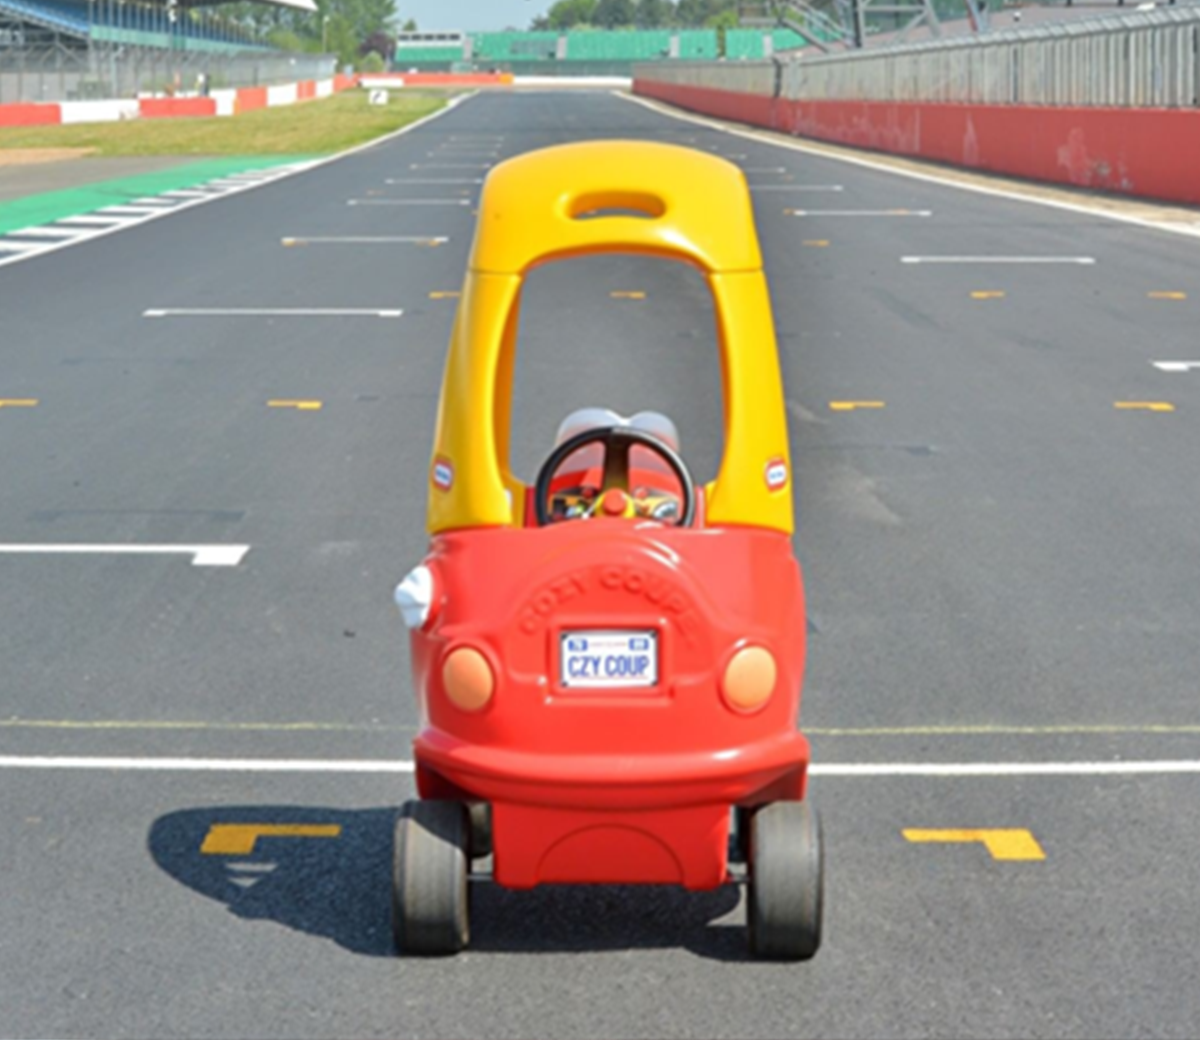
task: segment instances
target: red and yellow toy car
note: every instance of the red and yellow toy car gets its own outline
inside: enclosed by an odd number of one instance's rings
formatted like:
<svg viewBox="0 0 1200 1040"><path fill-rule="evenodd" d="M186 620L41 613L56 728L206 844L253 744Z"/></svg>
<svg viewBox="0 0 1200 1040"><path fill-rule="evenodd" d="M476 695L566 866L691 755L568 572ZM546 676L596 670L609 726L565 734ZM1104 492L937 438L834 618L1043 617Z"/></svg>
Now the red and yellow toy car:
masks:
<svg viewBox="0 0 1200 1040"><path fill-rule="evenodd" d="M784 400L767 288L747 185L739 168L712 156L660 143L594 142L532 152L496 167L485 184L479 224L447 359L429 481L429 555L396 590L411 635L413 670L422 719L414 747L419 800L404 805L396 829L393 905L395 943L403 954L449 953L467 945L470 861L491 855L494 882L518 890L544 884L671 883L699 891L730 883L730 818L736 815L748 882L747 914L751 951L761 957L804 959L819 948L822 910L822 861L817 817L804 797L810 747L796 727L805 654L805 609L800 571L792 551L792 489ZM539 263L601 252L636 253L690 262L705 274L714 299L724 385L724 455L715 480L696 487L666 417L581 414L569 421L532 487L522 484L508 468L510 405L522 280Z"/></svg>

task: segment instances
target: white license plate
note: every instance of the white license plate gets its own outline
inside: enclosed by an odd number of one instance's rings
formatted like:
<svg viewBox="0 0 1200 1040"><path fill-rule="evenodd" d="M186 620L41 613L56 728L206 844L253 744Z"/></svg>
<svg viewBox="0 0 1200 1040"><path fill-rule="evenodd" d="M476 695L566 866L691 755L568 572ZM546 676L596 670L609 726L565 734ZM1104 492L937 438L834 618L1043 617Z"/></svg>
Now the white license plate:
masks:
<svg viewBox="0 0 1200 1040"><path fill-rule="evenodd" d="M658 632L653 630L600 630L564 632L560 636L560 686L571 689L619 689L657 686L659 669Z"/></svg>

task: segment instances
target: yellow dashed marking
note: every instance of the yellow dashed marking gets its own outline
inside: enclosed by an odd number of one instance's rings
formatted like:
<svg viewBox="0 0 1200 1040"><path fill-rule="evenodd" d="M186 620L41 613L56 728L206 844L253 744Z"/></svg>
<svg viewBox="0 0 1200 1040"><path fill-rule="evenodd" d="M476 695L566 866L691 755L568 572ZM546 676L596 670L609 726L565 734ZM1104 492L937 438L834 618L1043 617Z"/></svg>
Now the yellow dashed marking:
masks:
<svg viewBox="0 0 1200 1040"><path fill-rule="evenodd" d="M616 299L641 300L645 300L647 296L646 292L642 291L615 291L610 293L611 298Z"/></svg>
<svg viewBox="0 0 1200 1040"><path fill-rule="evenodd" d="M289 408L299 410L311 410L313 411L322 409L322 402L313 400L271 400L266 403L271 408Z"/></svg>
<svg viewBox="0 0 1200 1040"><path fill-rule="evenodd" d="M829 404L830 409L834 411L851 411L859 409L881 409L885 407L885 402L881 401L831 401Z"/></svg>
<svg viewBox="0 0 1200 1040"><path fill-rule="evenodd" d="M283 824L212 824L201 846L201 853L207 855L249 855L253 853L258 839L262 837L319 838L337 838L341 833L341 825L333 824Z"/></svg>
<svg viewBox="0 0 1200 1040"><path fill-rule="evenodd" d="M1180 291L1151 291L1146 294L1151 299L1174 300L1187 300L1187 293Z"/></svg>
<svg viewBox="0 0 1200 1040"><path fill-rule="evenodd" d="M457 291L436 291L429 293L429 299L433 300L456 299L461 296L461 292Z"/></svg>
<svg viewBox="0 0 1200 1040"><path fill-rule="evenodd" d="M1006 294L1004 291L972 291L970 294L971 298L980 300L1005 298Z"/></svg>
<svg viewBox="0 0 1200 1040"><path fill-rule="evenodd" d="M0 399L0 408L7 407L18 407L23 408L36 407L39 403L38 399Z"/></svg>
<svg viewBox="0 0 1200 1040"><path fill-rule="evenodd" d="M1157 412L1172 412L1176 409L1173 404L1166 402L1136 401L1119 401L1114 403L1114 408L1122 410L1145 410Z"/></svg>
<svg viewBox="0 0 1200 1040"><path fill-rule="evenodd" d="M823 239L814 239L810 240L803 240L801 245L808 247L823 248L829 246L831 240Z"/></svg>
<svg viewBox="0 0 1200 1040"><path fill-rule="evenodd" d="M1015 861L1040 861L1046 858L1045 853L1030 831L1025 829L943 830L905 829L902 833L906 840L915 843L982 843L994 860Z"/></svg>
<svg viewBox="0 0 1200 1040"><path fill-rule="evenodd" d="M292 247L305 244L302 240L294 238L284 238L280 241L284 247Z"/></svg>

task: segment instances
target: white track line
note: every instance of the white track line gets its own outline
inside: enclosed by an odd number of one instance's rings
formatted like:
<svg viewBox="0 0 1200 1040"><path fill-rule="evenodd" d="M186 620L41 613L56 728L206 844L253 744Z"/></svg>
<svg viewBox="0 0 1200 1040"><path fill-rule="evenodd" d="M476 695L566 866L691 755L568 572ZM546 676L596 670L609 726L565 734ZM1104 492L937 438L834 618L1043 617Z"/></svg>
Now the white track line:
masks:
<svg viewBox="0 0 1200 1040"><path fill-rule="evenodd" d="M842 185L750 185L751 192L841 192L845 189Z"/></svg>
<svg viewBox="0 0 1200 1040"><path fill-rule="evenodd" d="M474 204L469 200L464 199L347 199L347 205L352 206L467 206Z"/></svg>
<svg viewBox="0 0 1200 1040"><path fill-rule="evenodd" d="M39 227L32 227L8 232L9 235L23 237L63 238L82 233L80 229L76 229L52 226L43 226Z"/></svg>
<svg viewBox="0 0 1200 1040"><path fill-rule="evenodd" d="M0 544L0 554L9 555L191 555L193 566L208 566L237 567L251 548L247 545L117 545L77 544Z"/></svg>
<svg viewBox="0 0 1200 1040"><path fill-rule="evenodd" d="M399 318L403 315L403 310L311 308L286 309L282 308L253 308L241 309L235 308L185 309L154 309L143 311L143 317L150 318L181 317L253 317L257 316L278 317L360 317Z"/></svg>
<svg viewBox="0 0 1200 1040"><path fill-rule="evenodd" d="M331 244L385 244L396 243L419 244L445 244L451 240L446 236L334 236L314 237L293 236L280 239L283 245Z"/></svg>
<svg viewBox="0 0 1200 1040"><path fill-rule="evenodd" d="M896 209L894 210L790 210L789 215L799 217L929 217L933 216L931 210L918 210Z"/></svg>
<svg viewBox="0 0 1200 1040"><path fill-rule="evenodd" d="M402 178L387 178L384 183L391 185L481 185L485 182L483 178L454 179L421 178L406 179Z"/></svg>
<svg viewBox="0 0 1200 1040"><path fill-rule="evenodd" d="M31 250L41 250L47 247L47 243L35 242L13 242L0 239L0 252L19 253L24 253Z"/></svg>
<svg viewBox="0 0 1200 1040"><path fill-rule="evenodd" d="M854 146L833 142L818 142L809 145L798 139L780 139L766 131L727 125L710 118L679 112L662 103L614 90L613 95L626 101L641 105L664 116L770 146L950 188L1107 219L1173 234L1200 237L1200 222L1194 226L1161 223L1143 218L1083 204L1039 197L1009 189L969 183L928 172L899 168L884 161L832 152L829 148L852 149ZM896 160L912 162L930 162L920 157L897 155ZM987 171L963 167L962 172L975 176L988 176ZM1073 186L1047 182L1045 187L1067 192ZM1127 196L1132 204L1154 205L1154 201Z"/></svg>
<svg viewBox="0 0 1200 1040"><path fill-rule="evenodd" d="M813 765L808 772L815 777L844 778L976 778L1200 775L1200 760L1151 761L1087 762L903 763L856 763ZM169 757L30 756L0 756L0 769L61 770L100 770L146 772L235 772L341 774L404 774L413 772L414 764L408 761L292 759L230 759Z"/></svg>
<svg viewBox="0 0 1200 1040"><path fill-rule="evenodd" d="M1175 373L1185 373L1194 369L1200 369L1200 361L1156 361L1151 363L1161 371Z"/></svg>
<svg viewBox="0 0 1200 1040"><path fill-rule="evenodd" d="M88 214L63 218L57 222L59 226L79 225L90 227L102 227L109 229L128 227L138 222L120 218L115 215L102 217Z"/></svg>
<svg viewBox="0 0 1200 1040"><path fill-rule="evenodd" d="M1084 256L902 256L901 262L907 264L1065 264L1092 265L1096 263L1096 258Z"/></svg>

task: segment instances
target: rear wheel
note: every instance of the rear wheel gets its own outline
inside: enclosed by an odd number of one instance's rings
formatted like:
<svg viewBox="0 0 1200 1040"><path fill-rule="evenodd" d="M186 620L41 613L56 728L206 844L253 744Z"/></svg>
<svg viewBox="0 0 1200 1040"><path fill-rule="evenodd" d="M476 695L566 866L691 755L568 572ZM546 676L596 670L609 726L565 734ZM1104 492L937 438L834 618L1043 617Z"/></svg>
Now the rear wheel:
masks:
<svg viewBox="0 0 1200 1040"><path fill-rule="evenodd" d="M396 824L393 869L392 926L396 949L401 954L426 955L451 954L463 950L469 939L468 876L468 854L472 823L465 805L450 801L411 801L404 804Z"/></svg>
<svg viewBox="0 0 1200 1040"><path fill-rule="evenodd" d="M772 803L756 811L750 821L749 874L747 917L751 953L758 958L784 960L806 960L814 956L820 946L823 904L823 859L819 821L808 801Z"/></svg>

